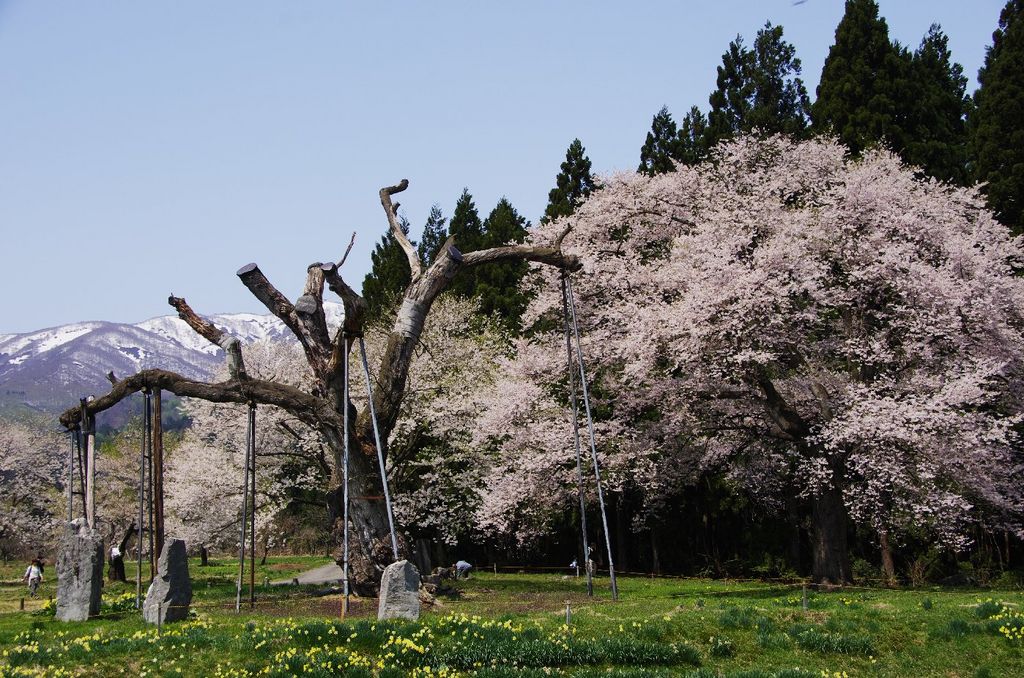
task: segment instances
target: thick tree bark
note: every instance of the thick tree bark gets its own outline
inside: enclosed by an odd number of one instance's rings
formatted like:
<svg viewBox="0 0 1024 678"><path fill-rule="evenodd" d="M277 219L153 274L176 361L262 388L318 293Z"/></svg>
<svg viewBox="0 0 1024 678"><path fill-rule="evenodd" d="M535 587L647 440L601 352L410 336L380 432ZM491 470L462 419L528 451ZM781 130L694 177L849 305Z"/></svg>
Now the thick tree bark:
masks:
<svg viewBox="0 0 1024 678"><path fill-rule="evenodd" d="M837 585L852 583L852 577L847 540L847 516L841 490L836 484L824 490L811 500L812 516L812 576L816 583ZM752 380L763 392L766 411L774 427L773 433L778 437L804 447L812 428L796 410L791 407L766 374L762 373L754 376ZM827 393L820 384L812 384L812 390L819 401L823 419L831 416ZM833 464L833 483L841 483L842 472L837 465Z"/></svg>
<svg viewBox="0 0 1024 678"><path fill-rule="evenodd" d="M652 557L652 572L655 574L661 574L661 564L658 543L658 535L657 528L652 525L650 532L650 541Z"/></svg>
<svg viewBox="0 0 1024 678"><path fill-rule="evenodd" d="M847 543L847 515L841 492L832 487L812 499L812 515L813 533L812 538L813 564L812 575L815 582L830 585L840 585L852 583L852 576Z"/></svg>
<svg viewBox="0 0 1024 678"><path fill-rule="evenodd" d="M111 556L108 571L108 577L110 581L126 581L126 577L124 559L128 543L135 534L136 530L135 522L127 527L121 539L118 543L118 556Z"/></svg>
<svg viewBox="0 0 1024 678"><path fill-rule="evenodd" d="M882 570L886 586L893 587L896 583L896 575L892 549L887 531L879 530L879 541L881 553Z"/></svg>
<svg viewBox="0 0 1024 678"><path fill-rule="evenodd" d="M114 379L109 393L88 403L85 414L94 416L144 388L165 390L179 396L198 398L212 402L253 403L280 407L320 433L331 453L331 474L327 508L335 534L341 533L344 432L344 412L349 411L351 523L353 579L375 586L380 572L392 559L388 520L368 405L360 411L344 399L343 369L355 339L362 336L366 302L342 279L338 271L340 264L318 262L307 267L304 291L294 304L267 279L254 262L236 271L241 281L298 339L315 378L310 393L280 383L250 378L246 372L240 342L194 312L183 299L171 296L168 301L187 324L199 334L225 350L230 378L222 383L206 383L159 369L146 370L121 380ZM532 261L572 270L581 268L578 258L562 254L561 245L568 228L549 245L517 245L461 254L451 237L433 264L425 268L399 226L393 196L408 188L406 179L397 185L381 189L380 198L392 232L409 258L413 278L405 291L376 376L374 402L385 456L388 437L397 422L415 349L434 299L445 290L461 268L512 259ZM329 335L323 309L324 286L340 296L345 308L345 322L332 339ZM60 415L61 424L71 429L83 414L78 406ZM399 534L401 550L407 550Z"/></svg>
<svg viewBox="0 0 1024 678"><path fill-rule="evenodd" d="M788 556L789 564L793 571L800 572L803 563L801 544L803 530L798 501L795 497L787 497L786 502L787 516L790 528L788 550Z"/></svg>

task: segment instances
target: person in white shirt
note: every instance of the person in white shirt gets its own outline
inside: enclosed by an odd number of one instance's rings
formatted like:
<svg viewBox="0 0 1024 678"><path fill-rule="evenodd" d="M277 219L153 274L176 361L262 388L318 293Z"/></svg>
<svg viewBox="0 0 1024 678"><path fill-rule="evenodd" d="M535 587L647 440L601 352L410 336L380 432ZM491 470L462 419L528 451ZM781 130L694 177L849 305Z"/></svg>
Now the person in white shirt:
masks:
<svg viewBox="0 0 1024 678"><path fill-rule="evenodd" d="M460 560L455 563L456 573L456 579L467 579L469 572L472 567L471 564L464 560Z"/></svg>
<svg viewBox="0 0 1024 678"><path fill-rule="evenodd" d="M42 579L42 563L36 558L28 567L23 578L27 583L29 590L31 596L35 596Z"/></svg>

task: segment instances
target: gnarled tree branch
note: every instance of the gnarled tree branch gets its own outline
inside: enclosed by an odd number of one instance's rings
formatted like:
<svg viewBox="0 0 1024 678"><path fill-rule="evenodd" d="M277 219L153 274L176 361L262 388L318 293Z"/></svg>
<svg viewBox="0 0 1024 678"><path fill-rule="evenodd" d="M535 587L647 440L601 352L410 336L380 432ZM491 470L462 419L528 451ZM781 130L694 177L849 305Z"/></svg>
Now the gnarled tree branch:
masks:
<svg viewBox="0 0 1024 678"><path fill-rule="evenodd" d="M289 328L302 345L308 361L318 378L322 379L326 371L329 353L329 347L326 342L321 342L319 337L307 331L293 305L266 277L254 262L238 269L237 275L254 296Z"/></svg>
<svg viewBox="0 0 1024 678"><path fill-rule="evenodd" d="M403 179L398 185L382 188L379 193L381 202L385 212L393 235L406 255L410 265L411 273L411 280L416 281L422 273L422 263L416 250L402 230L397 217L397 205L392 203L391 196L405 190L408 186L408 179Z"/></svg>
<svg viewBox="0 0 1024 678"><path fill-rule="evenodd" d="M246 372L240 343L238 339L220 329L194 312L184 298L180 298L170 295L167 302L178 312L178 317L197 333L209 341L225 350L228 370L231 377L235 379L246 379L248 376Z"/></svg>
<svg viewBox="0 0 1024 678"><path fill-rule="evenodd" d="M87 402L84 406L75 406L61 414L59 420L67 428L71 428L82 419L83 408L86 415L94 415L108 409L127 397L146 388L165 390L182 397L194 397L211 402L254 403L280 407L310 426L332 425L340 427L341 417L325 401L291 386L274 382L255 379L238 380L234 379L225 382L211 383L194 380L173 372L149 368L117 382L107 394Z"/></svg>
<svg viewBox="0 0 1024 678"><path fill-rule="evenodd" d="M569 232L572 226L567 226L549 246L525 245L509 245L471 252L462 254L462 265L468 267L508 259L518 259L546 264L576 272L582 268L582 264L576 255L567 255L562 252L561 245L565 237Z"/></svg>
<svg viewBox="0 0 1024 678"><path fill-rule="evenodd" d="M321 346L328 346L330 342L323 305L323 290L325 278L321 263L317 262L307 267L307 279L303 293L297 300L295 304L295 310L300 323L308 334L315 338L317 344Z"/></svg>

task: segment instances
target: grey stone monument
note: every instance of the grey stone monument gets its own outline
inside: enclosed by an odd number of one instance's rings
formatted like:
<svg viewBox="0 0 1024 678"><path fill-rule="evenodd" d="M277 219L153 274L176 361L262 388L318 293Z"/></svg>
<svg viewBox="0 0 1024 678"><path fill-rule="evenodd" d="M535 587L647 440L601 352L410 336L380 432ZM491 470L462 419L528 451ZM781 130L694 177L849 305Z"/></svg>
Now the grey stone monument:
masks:
<svg viewBox="0 0 1024 678"><path fill-rule="evenodd" d="M420 599L419 594L420 576L414 565L406 560L400 560L388 566L382 576L379 599L378 616L379 620L398 618L417 620L420 613Z"/></svg>
<svg viewBox="0 0 1024 678"><path fill-rule="evenodd" d="M180 539L169 538L165 542L157 564L157 575L148 589L143 608L143 619L150 624L161 624L187 619L192 598L192 590L188 566L185 542Z"/></svg>
<svg viewBox="0 0 1024 678"><path fill-rule="evenodd" d="M85 519L79 518L67 524L61 539L56 566L58 584L56 618L62 621L83 621L99 613L103 580L104 550L103 541L99 532L87 526Z"/></svg>

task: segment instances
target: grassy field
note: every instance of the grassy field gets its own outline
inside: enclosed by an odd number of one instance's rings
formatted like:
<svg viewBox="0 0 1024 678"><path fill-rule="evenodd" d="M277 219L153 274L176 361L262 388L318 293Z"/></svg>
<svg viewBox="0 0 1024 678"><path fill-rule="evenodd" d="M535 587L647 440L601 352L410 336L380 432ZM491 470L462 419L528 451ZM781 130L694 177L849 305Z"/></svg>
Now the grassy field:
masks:
<svg viewBox="0 0 1024 678"><path fill-rule="evenodd" d="M1024 595L1021 591L905 590L848 589L830 592L808 591L806 611L799 586L695 580L621 578L621 601L612 602L602 579L595 599L587 598L582 580L553 575L480 573L458 584L458 595L425 610L420 622L375 622L375 600L357 600L348 619L339 619L339 598L293 587L262 587L263 578L283 579L325 562L323 558L274 558L257 572L258 602L255 609L234 613L234 565L225 559L207 568L192 567L195 594L193 619L161 630L145 626L133 608L134 585L106 585L102 617L83 623L60 624L42 610L18 612L23 587L14 584L23 566L0 569L0 642L0 676L54 675L275 676L309 675L396 676L691 676L778 677L843 676L1024 676ZM53 572L48 568L49 579L34 607L41 607L53 591ZM572 611L571 624L565 625L566 600Z"/></svg>

